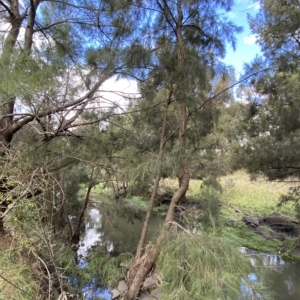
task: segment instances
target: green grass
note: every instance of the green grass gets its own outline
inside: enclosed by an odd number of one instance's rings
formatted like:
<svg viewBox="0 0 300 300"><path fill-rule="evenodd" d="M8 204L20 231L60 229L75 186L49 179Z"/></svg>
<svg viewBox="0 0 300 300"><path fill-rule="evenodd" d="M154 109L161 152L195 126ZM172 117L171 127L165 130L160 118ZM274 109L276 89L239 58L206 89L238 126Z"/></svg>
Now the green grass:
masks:
<svg viewBox="0 0 300 300"><path fill-rule="evenodd" d="M290 203L278 207L279 199L281 195L287 193L292 184L285 182L271 182L262 178L252 181L247 173L243 171L239 171L232 174L220 178L220 183L222 187L222 193L214 192L212 195L205 193L206 188L201 190L202 181L198 180L191 180L187 195L187 199L193 202L195 201L201 204L200 214L204 216L212 216L214 220L214 225L221 224L228 220L233 220L237 223L237 228L230 228L226 226L222 226L222 235L230 240L234 240L241 246L264 252L275 253L282 247L288 249L293 247L289 244L293 243L294 239L287 239L282 242L274 238L268 231L271 230L267 227L264 233L267 239L248 229L241 219L245 215L253 216L261 218L273 213L277 212L289 218L296 219L297 212L294 206ZM176 189L178 184L176 179L164 179L163 184L164 189L172 188ZM212 201L213 194L217 197L219 201ZM205 221L201 216L200 221L202 226ZM207 189L213 192L214 189ZM265 229L261 227L262 232ZM221 207L217 206L221 203Z"/></svg>
<svg viewBox="0 0 300 300"><path fill-rule="evenodd" d="M221 193L220 200L223 206L223 213L229 217L239 217L243 215L251 215L261 217L263 217L274 212L278 212L289 217L295 217L296 213L294 206L291 203L278 207L279 199L282 194L286 194L293 184L285 182L272 182L268 181L264 178L260 178L255 181L250 180L249 175L244 171L238 171L234 173L220 178L220 182L223 192ZM190 180L189 189L187 193L187 198L193 201L201 194L201 187L202 181L198 180ZM166 178L161 181L160 189L165 190L169 189L176 190L178 187L178 183L177 179Z"/></svg>
<svg viewBox="0 0 300 300"><path fill-rule="evenodd" d="M176 191L174 190L178 189L178 179L176 178L165 178L161 180L160 183L159 191L162 193L166 190L171 190ZM192 197L196 196L200 193L200 189L202 182L203 181L191 179L189 185L189 189L187 193L187 197Z"/></svg>
<svg viewBox="0 0 300 300"><path fill-rule="evenodd" d="M223 188L223 191L221 200L224 205L226 214L230 217L230 214L234 215L238 214L236 210L240 211L240 214L263 217L274 212L278 212L286 216L295 217L296 212L292 204L288 204L278 207L279 199L282 194L287 193L291 184L283 182L269 182L262 178L255 181L251 181L248 175L244 171L240 171L233 174L221 178L221 184Z"/></svg>
<svg viewBox="0 0 300 300"><path fill-rule="evenodd" d="M38 292L38 287L32 276L32 272L34 268L34 265L30 263L27 257L23 255L19 246L12 243L10 238L5 236L1 236L0 251L0 300L8 299L15 300L23 300L40 299Z"/></svg>

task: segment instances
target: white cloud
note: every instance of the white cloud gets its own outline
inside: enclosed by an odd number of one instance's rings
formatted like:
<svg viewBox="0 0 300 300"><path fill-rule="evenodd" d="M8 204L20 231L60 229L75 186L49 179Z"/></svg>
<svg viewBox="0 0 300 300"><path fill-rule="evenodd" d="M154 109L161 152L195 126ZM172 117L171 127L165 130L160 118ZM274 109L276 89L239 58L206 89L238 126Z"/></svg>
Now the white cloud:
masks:
<svg viewBox="0 0 300 300"><path fill-rule="evenodd" d="M117 107L125 110L129 102L128 100L140 97L137 81L133 80L125 79L121 79L117 80L117 78L113 77L104 82L100 89L101 100L102 104L106 103L107 107Z"/></svg>
<svg viewBox="0 0 300 300"><path fill-rule="evenodd" d="M252 35L247 36L246 35L243 39L244 44L249 45L254 45L256 43L257 39L257 38L254 34L250 34Z"/></svg>

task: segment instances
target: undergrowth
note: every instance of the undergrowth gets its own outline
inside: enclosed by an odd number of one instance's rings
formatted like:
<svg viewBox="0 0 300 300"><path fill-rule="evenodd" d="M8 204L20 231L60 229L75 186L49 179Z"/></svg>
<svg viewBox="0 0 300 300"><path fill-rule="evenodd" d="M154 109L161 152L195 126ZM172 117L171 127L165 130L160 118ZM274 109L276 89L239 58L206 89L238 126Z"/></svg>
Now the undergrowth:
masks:
<svg viewBox="0 0 300 300"><path fill-rule="evenodd" d="M10 237L0 236L1 241L0 244L0 299L3 300L11 299L12 300L25 300L40 299L39 294L39 288L37 283L32 276L34 269L34 263L31 264L29 258L25 255L22 254L22 247L14 243L11 243Z"/></svg>

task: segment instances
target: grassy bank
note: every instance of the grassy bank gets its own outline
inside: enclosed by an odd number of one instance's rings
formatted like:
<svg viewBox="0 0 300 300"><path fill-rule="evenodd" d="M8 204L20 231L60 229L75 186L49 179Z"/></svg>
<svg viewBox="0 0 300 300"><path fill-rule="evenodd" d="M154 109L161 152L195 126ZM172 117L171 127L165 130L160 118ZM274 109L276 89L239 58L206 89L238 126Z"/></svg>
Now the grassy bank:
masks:
<svg viewBox="0 0 300 300"><path fill-rule="evenodd" d="M273 237L269 227L260 226L264 236L258 234L250 230L244 223L242 219L244 215L263 218L273 213L279 213L291 219L296 219L296 212L295 208L292 204L288 204L278 207L280 196L287 193L292 184L287 182L271 182L259 177L256 181L252 181L247 173L243 171L239 171L223 177L218 180L222 189L215 192L206 189L201 189L203 182L199 180L191 180L187 196L188 201L199 203L198 208L186 213L184 217L194 223L196 220L200 220L200 227L205 228L204 223L214 221L216 226L221 224L222 234L235 241L239 244L246 247L260 251L275 253L284 247L288 251L295 246L295 239L286 238L283 242ZM130 197L120 200L113 204L124 213L133 214L132 217L141 216L142 218L147 209L149 200L141 197ZM170 196L178 187L178 183L177 179L166 178L160 181L159 195L166 195ZM167 211L168 204L154 207L154 213L163 214ZM92 196L98 199L99 195L106 192L99 188L94 190ZM226 226L222 226L228 219L234 221L236 226L232 228Z"/></svg>
<svg viewBox="0 0 300 300"><path fill-rule="evenodd" d="M206 210L201 212L200 222L209 214L216 215L220 213L218 224L223 224L230 219L235 222L235 228L231 228L226 226L222 226L222 234L232 240L243 246L259 251L273 253L278 253L281 248L288 252L294 248L297 243L296 238L286 238L283 242L273 237L269 227L260 226L260 230L263 232L264 236L258 234L248 228L242 220L244 215L263 218L273 213L279 213L291 219L296 219L296 209L291 203L280 206L278 206L281 195L287 193L289 189L293 184L286 182L270 182L263 178L252 181L247 173L243 171L239 171L232 174L220 178L220 183L223 190L217 196L220 204L211 203L211 209L205 204L211 200L208 192L205 195L201 189L202 182L198 180L191 180L187 197L193 201L199 201ZM177 184L177 180L165 179L162 184L163 187L176 188ZM218 209L217 213L211 210Z"/></svg>
<svg viewBox="0 0 300 300"><path fill-rule="evenodd" d="M276 211L290 217L295 217L296 212L292 204L289 204L278 207L279 199L281 195L287 193L292 184L285 182L271 182L267 181L263 178L259 178L255 181L251 181L248 174L242 171L239 171L235 173L221 178L221 184L223 188L223 191L221 200L223 204L241 211L243 214L250 215L254 215L263 217Z"/></svg>

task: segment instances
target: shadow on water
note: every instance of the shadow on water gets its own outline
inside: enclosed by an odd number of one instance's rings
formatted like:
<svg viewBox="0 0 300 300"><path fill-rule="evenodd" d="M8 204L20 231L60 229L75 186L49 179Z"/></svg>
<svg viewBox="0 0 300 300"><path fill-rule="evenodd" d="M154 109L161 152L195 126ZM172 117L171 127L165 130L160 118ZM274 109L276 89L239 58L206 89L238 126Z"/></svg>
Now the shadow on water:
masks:
<svg viewBox="0 0 300 300"><path fill-rule="evenodd" d="M96 245L106 245L107 251L117 253L134 252L139 239L143 223L143 221L138 219L128 220L125 216L121 216L113 209L108 211L96 206L88 209L85 218L84 228L81 234L80 246L77 253L78 257L79 266L85 268L88 251ZM242 252L249 257L253 268L253 273L249 274L248 279L250 281L263 283L271 293L271 299L278 300L300 300L300 262L286 262L277 255L259 253L242 247ZM100 281L95 277L81 290L85 300L98 299L102 299L111 300L110 288L101 286ZM264 299L255 294L248 288L246 282L241 282L241 295L240 300L251 299ZM160 217L154 217L151 219L148 239L157 233L163 221Z"/></svg>

